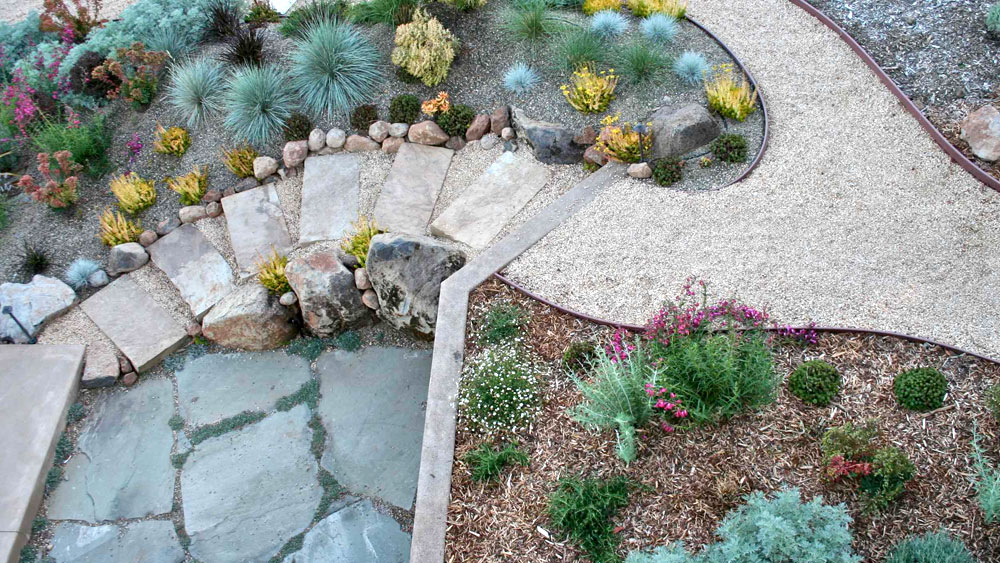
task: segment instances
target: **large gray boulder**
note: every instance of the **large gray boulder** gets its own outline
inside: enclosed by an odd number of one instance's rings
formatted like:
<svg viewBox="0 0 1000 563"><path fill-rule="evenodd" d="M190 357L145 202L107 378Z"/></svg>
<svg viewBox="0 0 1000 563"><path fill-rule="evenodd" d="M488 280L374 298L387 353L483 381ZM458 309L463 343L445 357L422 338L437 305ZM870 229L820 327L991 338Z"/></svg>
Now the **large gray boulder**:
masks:
<svg viewBox="0 0 1000 563"><path fill-rule="evenodd" d="M314 335L323 337L332 336L347 328L365 324L371 319L370 314L361 301L361 294L355 284L355 275L341 263L335 251L318 249L289 261L285 269L288 281L296 295L301 309L305 327Z"/></svg>
<svg viewBox="0 0 1000 563"><path fill-rule="evenodd" d="M205 316L202 327L202 335L224 346L249 350L260 350L280 347L296 336L298 331L293 310L280 305L278 296L271 296L266 289L257 283L251 283L233 291L224 298Z"/></svg>
<svg viewBox="0 0 1000 563"><path fill-rule="evenodd" d="M388 323L400 329L408 329L421 336L433 335L436 322L438 301L441 283L452 274L464 266L466 258L458 248L427 236L388 234L381 234L373 237L367 258L366 267L370 281L378 297L379 305L379 316Z"/></svg>
<svg viewBox="0 0 1000 563"><path fill-rule="evenodd" d="M9 283L0 284L0 306L13 308L11 312L32 337L36 335L45 323L61 314L76 302L77 296L71 287L58 279L40 275L35 275L29 284ZM29 339L8 314L0 314L0 337L12 340L16 343L26 343Z"/></svg>
<svg viewBox="0 0 1000 563"><path fill-rule="evenodd" d="M679 157L714 140L721 132L720 126L704 107L694 103L679 107L675 106L666 106L656 109L648 119L653 137L653 160Z"/></svg>
<svg viewBox="0 0 1000 563"><path fill-rule="evenodd" d="M511 111L514 126L519 137L526 139L533 149L535 158L541 162L549 164L572 164L582 162L586 146L578 144L574 141L575 132L569 128L560 124L542 121L530 118L520 108L512 107Z"/></svg>

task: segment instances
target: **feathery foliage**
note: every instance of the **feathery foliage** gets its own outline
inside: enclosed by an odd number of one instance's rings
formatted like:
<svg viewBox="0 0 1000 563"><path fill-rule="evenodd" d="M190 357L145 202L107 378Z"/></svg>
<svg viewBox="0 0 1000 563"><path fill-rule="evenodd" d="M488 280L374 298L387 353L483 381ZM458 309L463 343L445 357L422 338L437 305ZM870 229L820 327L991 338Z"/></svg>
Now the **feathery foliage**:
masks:
<svg viewBox="0 0 1000 563"><path fill-rule="evenodd" d="M222 108L221 100L224 78L222 66L218 62L205 58L184 61L170 69L170 84L167 89L166 100L185 121L187 126L193 128L204 124L210 116L217 114Z"/></svg>
<svg viewBox="0 0 1000 563"><path fill-rule="evenodd" d="M138 174L131 172L113 178L110 183L110 190L117 198L119 208L126 213L133 214L139 213L155 204L157 197L154 181L141 178Z"/></svg>
<svg viewBox="0 0 1000 563"><path fill-rule="evenodd" d="M984 516L984 520L989 524L1000 520L1000 467L992 466L987 459L984 451L980 445L978 433L974 429L973 440L973 457L978 475L975 485L977 492L977 499Z"/></svg>
<svg viewBox="0 0 1000 563"><path fill-rule="evenodd" d="M195 166L190 173L177 177L166 179L167 187L179 195L181 205L196 205L200 203L207 189L208 181L208 170L201 167Z"/></svg>
<svg viewBox="0 0 1000 563"><path fill-rule="evenodd" d="M640 23L640 32L648 39L660 43L668 43L673 41L679 30L679 26L676 20L666 15L657 13L652 15L645 19Z"/></svg>
<svg viewBox="0 0 1000 563"><path fill-rule="evenodd" d="M525 94L537 86L541 79L538 73L524 62L515 62L507 71L504 76L504 80L503 84L505 89L515 94Z"/></svg>
<svg viewBox="0 0 1000 563"><path fill-rule="evenodd" d="M900 542L889 555L884 563L975 563L975 560L962 542L949 536L943 529L918 536L912 536Z"/></svg>
<svg viewBox="0 0 1000 563"><path fill-rule="evenodd" d="M515 0L503 11L504 28L514 39L531 42L538 42L561 31L567 27L567 21L551 10L548 0Z"/></svg>
<svg viewBox="0 0 1000 563"><path fill-rule="evenodd" d="M317 0L305 4L292 10L281 23L278 29L284 36L294 38L303 38L311 28L321 23L328 23L342 20L346 11L345 4L340 0Z"/></svg>
<svg viewBox="0 0 1000 563"><path fill-rule="evenodd" d="M100 227L99 238L106 246L113 247L120 244L138 241L139 236L142 232L141 222L132 222L117 212L114 212L110 209L106 209L100 219Z"/></svg>
<svg viewBox="0 0 1000 563"><path fill-rule="evenodd" d="M709 66L705 57L700 53L689 51L684 51L675 61L673 70L679 79L690 85L695 85L700 83L704 80L704 76L709 70Z"/></svg>
<svg viewBox="0 0 1000 563"><path fill-rule="evenodd" d="M617 71L628 82L635 85L648 83L658 77L670 63L669 57L659 47L655 47L646 41L637 40L621 46L615 54Z"/></svg>
<svg viewBox="0 0 1000 563"><path fill-rule="evenodd" d="M302 40L298 41L292 56L292 84L306 109L316 115L332 116L337 113L345 116L351 108L372 98L381 79L378 52L350 23L321 22L310 29Z"/></svg>
<svg viewBox="0 0 1000 563"><path fill-rule="evenodd" d="M64 277L68 285L77 290L78 290L88 285L88 278L93 274L101 269L100 265L95 261L81 257L74 260L65 270Z"/></svg>
<svg viewBox="0 0 1000 563"><path fill-rule="evenodd" d="M552 48L553 59L566 71L574 71L584 67L591 66L604 62L606 58L607 46L601 36L587 28L577 28L561 34L554 42Z"/></svg>
<svg viewBox="0 0 1000 563"><path fill-rule="evenodd" d="M372 238L382 232L378 227L374 221L362 216L357 222L353 223L353 232L345 235L341 243L341 249L350 256L354 256L358 260L359 266L364 269Z"/></svg>
<svg viewBox="0 0 1000 563"><path fill-rule="evenodd" d="M143 43L149 51L160 51L168 53L171 60L175 62L181 61L190 54L201 39L202 35L201 29L181 26L168 26L166 27L157 27L144 38Z"/></svg>
<svg viewBox="0 0 1000 563"><path fill-rule="evenodd" d="M54 154L59 151L69 151L71 160L79 165L85 166L90 176L98 176L106 171L109 167L107 156L107 150L110 145L110 137L107 133L106 120L103 115L97 114L88 123L78 124L67 121L60 121L44 118L39 128L31 132L31 142L39 151Z"/></svg>
<svg viewBox="0 0 1000 563"><path fill-rule="evenodd" d="M279 296L291 290L285 271L288 261L287 256L279 254L276 248L272 248L271 254L267 257L260 257L256 265L258 269L257 278L259 283L263 286L273 295Z"/></svg>
<svg viewBox="0 0 1000 563"><path fill-rule="evenodd" d="M594 563L611 563L619 560L615 552L619 539L614 530L611 520L621 508L627 507L630 489L634 486L625 476L617 476L607 480L577 476L570 476L560 479L557 490L550 495L547 512L554 525L555 529L563 533L584 550Z"/></svg>
<svg viewBox="0 0 1000 563"><path fill-rule="evenodd" d="M290 117L296 98L286 86L287 78L278 68L268 65L238 69L229 79L224 97L224 107L227 113L224 123L226 127L234 137L247 140L254 144L263 144L281 132L285 121Z"/></svg>
<svg viewBox="0 0 1000 563"><path fill-rule="evenodd" d="M42 273L50 266L51 260L47 252L44 247L36 243L24 239L19 257L21 262L21 269L30 275L34 275Z"/></svg>
<svg viewBox="0 0 1000 563"><path fill-rule="evenodd" d="M391 62L407 73L419 79L425 86L435 86L447 77L452 62L458 51L459 45L458 39L433 16L429 16L422 10L417 10L412 22L401 25L395 30L395 46L391 54Z"/></svg>
<svg viewBox="0 0 1000 563"><path fill-rule="evenodd" d="M487 443L483 443L476 449L464 455L464 462L471 467L471 477L473 481L482 482L494 481L498 478L505 467L512 464L526 466L530 463L527 454L519 450L516 443L509 443L499 450Z"/></svg>
<svg viewBox="0 0 1000 563"><path fill-rule="evenodd" d="M225 166L235 175L240 178L247 178L254 175L253 168L253 162L259 155L257 151L252 147L245 145L229 150L223 150L223 161Z"/></svg>
<svg viewBox="0 0 1000 563"><path fill-rule="evenodd" d="M624 33L628 28L628 22L622 14L616 11L610 10L606 10L595 13L590 19L590 30L605 38L609 38L616 37Z"/></svg>

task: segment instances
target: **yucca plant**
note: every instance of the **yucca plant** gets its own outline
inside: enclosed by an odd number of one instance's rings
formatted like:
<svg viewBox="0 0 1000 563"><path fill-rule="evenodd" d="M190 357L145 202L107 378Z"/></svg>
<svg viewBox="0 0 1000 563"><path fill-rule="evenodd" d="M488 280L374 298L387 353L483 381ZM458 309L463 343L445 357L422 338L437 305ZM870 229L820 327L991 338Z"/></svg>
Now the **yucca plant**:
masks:
<svg viewBox="0 0 1000 563"><path fill-rule="evenodd" d="M166 182L169 189L179 194L181 205L195 205L199 204L206 191L208 182L207 170L201 167L195 166L190 173L174 178L167 178Z"/></svg>
<svg viewBox="0 0 1000 563"><path fill-rule="evenodd" d="M226 47L221 56L224 61L233 66L261 66L264 62L263 48L264 44L264 37L259 28L240 28L228 42Z"/></svg>
<svg viewBox="0 0 1000 563"><path fill-rule="evenodd" d="M273 247L271 253L268 257L260 257L257 263L258 273L257 277L260 284L266 288L268 292L274 295L281 295L291 290L285 271L288 261L287 256L282 255Z"/></svg>
<svg viewBox="0 0 1000 563"><path fill-rule="evenodd" d="M296 101L292 92L287 86L287 78L283 72L270 64L259 67L245 67L238 70L229 78L224 98L224 106L226 113L224 124L234 137L248 140L251 144L264 144L282 131L284 123L291 115Z"/></svg>
<svg viewBox="0 0 1000 563"><path fill-rule="evenodd" d="M136 242L142 232L141 222L132 222L119 213L115 212L107 208L100 218L100 230L98 236L102 243L110 247L130 242Z"/></svg>
<svg viewBox="0 0 1000 563"><path fill-rule="evenodd" d="M235 175L240 178L246 178L254 175L253 168L253 162L260 154L252 147L248 145L244 145L230 150L223 150L223 161L225 166Z"/></svg>
<svg viewBox="0 0 1000 563"><path fill-rule="evenodd" d="M205 123L208 118L221 110L221 95L224 82L223 68L219 63L207 58L189 60L172 67L170 74L170 85L167 89L166 98L169 104L181 115L188 127L197 127Z"/></svg>
<svg viewBox="0 0 1000 563"><path fill-rule="evenodd" d="M367 256L371 241L374 236L381 233L374 221L370 220L366 217L362 216L354 225L354 232L346 236L341 243L341 248L348 254L357 258L359 262L359 267L364 268L366 263Z"/></svg>
<svg viewBox="0 0 1000 563"><path fill-rule="evenodd" d="M155 204L157 197L154 181L141 178L138 174L129 173L112 178L110 185L110 189L117 199L119 208L126 213L135 214L144 210Z"/></svg>
<svg viewBox="0 0 1000 563"><path fill-rule="evenodd" d="M299 41L292 55L292 84L298 93L303 107L314 114L331 116L337 113L344 115L353 107L370 100L374 95L381 78L378 52L358 30L349 24L330 22L321 22L308 31L304 39Z"/></svg>

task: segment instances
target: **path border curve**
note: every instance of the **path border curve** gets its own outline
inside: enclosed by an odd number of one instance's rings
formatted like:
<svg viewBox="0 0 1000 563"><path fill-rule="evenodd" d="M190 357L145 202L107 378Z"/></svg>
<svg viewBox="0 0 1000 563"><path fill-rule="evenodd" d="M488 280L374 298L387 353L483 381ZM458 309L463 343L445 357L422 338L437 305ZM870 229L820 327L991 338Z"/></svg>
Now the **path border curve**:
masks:
<svg viewBox="0 0 1000 563"><path fill-rule="evenodd" d="M984 185L1000 193L1000 181L988 173L967 157L944 136L905 93L898 86L879 65L874 59L853 37L822 11L811 4L806 0L788 0L794 5L800 8L837 34L862 60L888 89L893 94L897 97L903 106L918 122L921 126L951 159Z"/></svg>

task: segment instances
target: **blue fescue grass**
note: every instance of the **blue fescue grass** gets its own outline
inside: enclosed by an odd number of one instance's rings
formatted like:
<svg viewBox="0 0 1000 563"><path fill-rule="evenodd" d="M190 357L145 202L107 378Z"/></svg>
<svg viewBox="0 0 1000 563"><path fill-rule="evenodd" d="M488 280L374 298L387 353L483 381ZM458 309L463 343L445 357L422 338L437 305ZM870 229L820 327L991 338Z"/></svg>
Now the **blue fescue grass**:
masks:
<svg viewBox="0 0 1000 563"><path fill-rule="evenodd" d="M192 52L197 44L201 41L203 34L202 29L177 26L170 26L166 27L158 27L144 38L144 44L149 51L161 51L166 52L170 55L170 59L175 63L184 59Z"/></svg>
<svg viewBox="0 0 1000 563"><path fill-rule="evenodd" d="M173 67L170 74L170 83L166 95L167 101L184 120L189 128L198 127L221 109L221 93L224 80L224 73L221 63L206 58L197 60L189 60Z"/></svg>
<svg viewBox="0 0 1000 563"><path fill-rule="evenodd" d="M679 30L679 25L675 19L667 15L659 13L654 13L640 23L640 32L648 39L660 43L669 43L675 38Z"/></svg>
<svg viewBox="0 0 1000 563"><path fill-rule="evenodd" d="M92 260L84 258L77 258L68 266L64 274L66 282L75 290L79 290L87 285L89 276L101 269L100 265L96 262Z"/></svg>
<svg viewBox="0 0 1000 563"><path fill-rule="evenodd" d="M686 51L677 58L674 64L673 70L676 76L684 82L691 85L696 85L703 82L705 73L709 70L709 66L705 57L700 53L690 51Z"/></svg>
<svg viewBox="0 0 1000 563"><path fill-rule="evenodd" d="M610 38L618 36L624 33L628 28L628 23L624 16L618 12L610 10L596 12L590 19L590 30L605 38Z"/></svg>
<svg viewBox="0 0 1000 563"><path fill-rule="evenodd" d="M262 145L275 136L281 133L285 121L291 116L296 100L291 90L287 86L287 76L276 67L269 65L258 67L246 67L239 69L229 78L222 105L227 113L223 124L236 139L243 139L255 145Z"/></svg>
<svg viewBox="0 0 1000 563"><path fill-rule="evenodd" d="M381 80L381 71L378 52L353 25L326 21L314 26L298 44L292 56L292 83L299 95L302 105L313 114L331 116L338 113L345 116L352 108L371 100Z"/></svg>
<svg viewBox="0 0 1000 563"><path fill-rule="evenodd" d="M554 12L547 0L515 0L503 11L504 29L515 38L533 43L540 41L565 29L568 25L566 19Z"/></svg>
<svg viewBox="0 0 1000 563"><path fill-rule="evenodd" d="M552 45L553 59L566 71L571 72L585 66L590 66L604 62L607 57L607 45L601 36L586 28L578 28L562 34Z"/></svg>
<svg viewBox="0 0 1000 563"><path fill-rule="evenodd" d="M523 94L528 92L534 88L540 81L540 76L535 70L523 62L517 62L508 69L504 77L504 88L509 91L516 94Z"/></svg>

